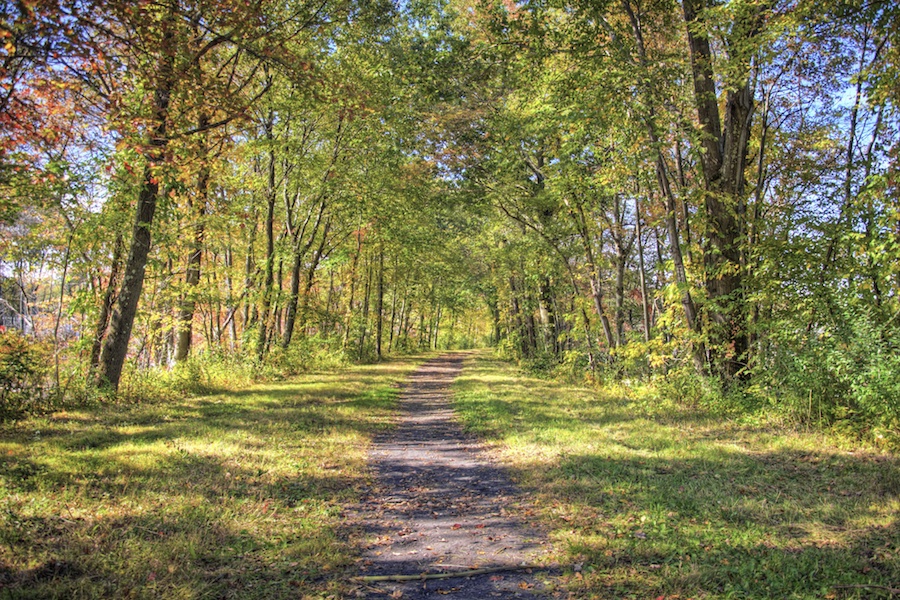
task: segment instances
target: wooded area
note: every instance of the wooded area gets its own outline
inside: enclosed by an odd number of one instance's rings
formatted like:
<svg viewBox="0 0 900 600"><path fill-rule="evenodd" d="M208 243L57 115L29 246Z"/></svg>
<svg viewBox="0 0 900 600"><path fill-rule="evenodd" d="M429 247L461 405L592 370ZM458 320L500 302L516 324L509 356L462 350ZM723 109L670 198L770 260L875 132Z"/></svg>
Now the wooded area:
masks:
<svg viewBox="0 0 900 600"><path fill-rule="evenodd" d="M363 361L420 349L492 345L538 369L602 381L653 378L690 403L720 396L771 405L813 422L857 421L874 436L897 434L900 415L900 199L897 180L900 8L892 1L628 0L597 2L458 0L375 1L215 0L19 0L0 4L0 128L0 320L0 401L6 414L82 401L141 373L220 365L292 372L324 359Z"/></svg>

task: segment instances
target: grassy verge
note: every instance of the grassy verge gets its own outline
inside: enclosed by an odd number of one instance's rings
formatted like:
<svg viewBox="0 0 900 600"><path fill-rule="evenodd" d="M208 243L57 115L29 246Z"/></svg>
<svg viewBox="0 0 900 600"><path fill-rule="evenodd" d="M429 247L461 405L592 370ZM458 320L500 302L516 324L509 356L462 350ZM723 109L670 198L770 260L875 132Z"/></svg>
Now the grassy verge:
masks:
<svg viewBox="0 0 900 600"><path fill-rule="evenodd" d="M577 598L887 598L900 584L900 458L861 449L850 451L817 434L787 431L730 420L690 408L604 393L527 377L513 367L482 355L469 363L455 386L456 404L467 427L492 442L496 452L533 495L563 563L575 566L563 580Z"/></svg>
<svg viewBox="0 0 900 600"><path fill-rule="evenodd" d="M301 376L289 381L256 386L244 391L159 403L64 412L0 427L0 598L313 598L341 592L330 576L352 560L352 549L338 536L340 504L354 499L365 478L364 445L374 433L389 425L397 394L396 383L416 365L412 360Z"/></svg>

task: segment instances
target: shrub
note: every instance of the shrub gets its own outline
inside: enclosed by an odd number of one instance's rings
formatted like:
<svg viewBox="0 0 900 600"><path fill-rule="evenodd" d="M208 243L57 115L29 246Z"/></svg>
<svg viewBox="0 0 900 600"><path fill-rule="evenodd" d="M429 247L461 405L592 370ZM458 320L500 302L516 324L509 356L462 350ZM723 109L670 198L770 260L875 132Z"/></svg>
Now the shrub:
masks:
<svg viewBox="0 0 900 600"><path fill-rule="evenodd" d="M43 402L47 393L46 378L50 355L45 345L27 338L15 330L0 333L0 416L7 418L32 409Z"/></svg>
<svg viewBox="0 0 900 600"><path fill-rule="evenodd" d="M810 330L795 328L795 335L774 338L765 360L755 368L755 375L770 403L798 421L819 423L823 425L850 424L857 429L870 432L886 432L896 437L900 431L900 332L890 327L890 322L882 324L865 311L846 309L835 323ZM785 325L779 331L791 331Z"/></svg>

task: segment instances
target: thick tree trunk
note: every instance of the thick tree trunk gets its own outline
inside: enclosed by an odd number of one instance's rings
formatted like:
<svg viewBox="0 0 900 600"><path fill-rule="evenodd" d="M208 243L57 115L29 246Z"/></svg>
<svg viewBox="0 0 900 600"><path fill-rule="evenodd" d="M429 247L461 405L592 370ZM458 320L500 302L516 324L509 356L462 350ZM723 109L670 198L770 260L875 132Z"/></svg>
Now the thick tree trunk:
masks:
<svg viewBox="0 0 900 600"><path fill-rule="evenodd" d="M750 75L750 57L735 56L737 65L743 64L747 72L739 84L730 86L725 90L724 127L720 116L713 69L713 56L707 35L697 27L703 0L683 0L682 4L690 50L694 84L694 92L703 150L700 155L705 187L706 237L704 247L705 282L707 290L710 327L708 334L713 365L717 373L728 379L734 379L746 364L748 345L744 291L743 236L742 223L745 211L745 172L754 104ZM758 5L748 14L738 14L731 32L730 47L739 48L753 42L763 24L765 5Z"/></svg>
<svg viewBox="0 0 900 600"><path fill-rule="evenodd" d="M543 324L545 346L555 357L559 356L559 332L557 320L555 312L555 304L549 278L544 279L539 289L540 295L542 326Z"/></svg>
<svg viewBox="0 0 900 600"><path fill-rule="evenodd" d="M151 245L151 230L159 193L159 181L164 164L168 133L167 126L171 91L174 83L173 78L174 55L171 49L173 34L164 21L163 42L157 62L157 80L153 98L153 119L152 136L146 152L147 159L137 203L130 247L123 274L122 286L110 322L110 332L103 345L101 353L98 385L114 390L118 389L145 277L145 270Z"/></svg>

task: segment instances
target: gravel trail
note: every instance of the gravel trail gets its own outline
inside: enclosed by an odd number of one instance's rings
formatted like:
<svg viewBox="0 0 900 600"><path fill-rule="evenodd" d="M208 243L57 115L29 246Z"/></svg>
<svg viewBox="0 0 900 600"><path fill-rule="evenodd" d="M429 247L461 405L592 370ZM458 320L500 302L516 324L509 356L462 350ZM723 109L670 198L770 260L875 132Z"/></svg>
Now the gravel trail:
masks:
<svg viewBox="0 0 900 600"><path fill-rule="evenodd" d="M365 582L357 595L368 598L403 598L409 600L450 597L457 600L546 596L542 582L548 576L547 572L520 568L524 565L540 564L550 547L543 535L527 522L531 513L526 500L501 467L490 462L477 439L464 434L451 409L449 386L461 371L465 354L455 353L433 359L421 366L412 376L401 395L401 417L397 427L376 441L369 459L376 476L375 484L351 516L366 533L359 575L411 575L464 572L475 569L492 570L484 574L443 579L420 579L409 582Z"/></svg>

